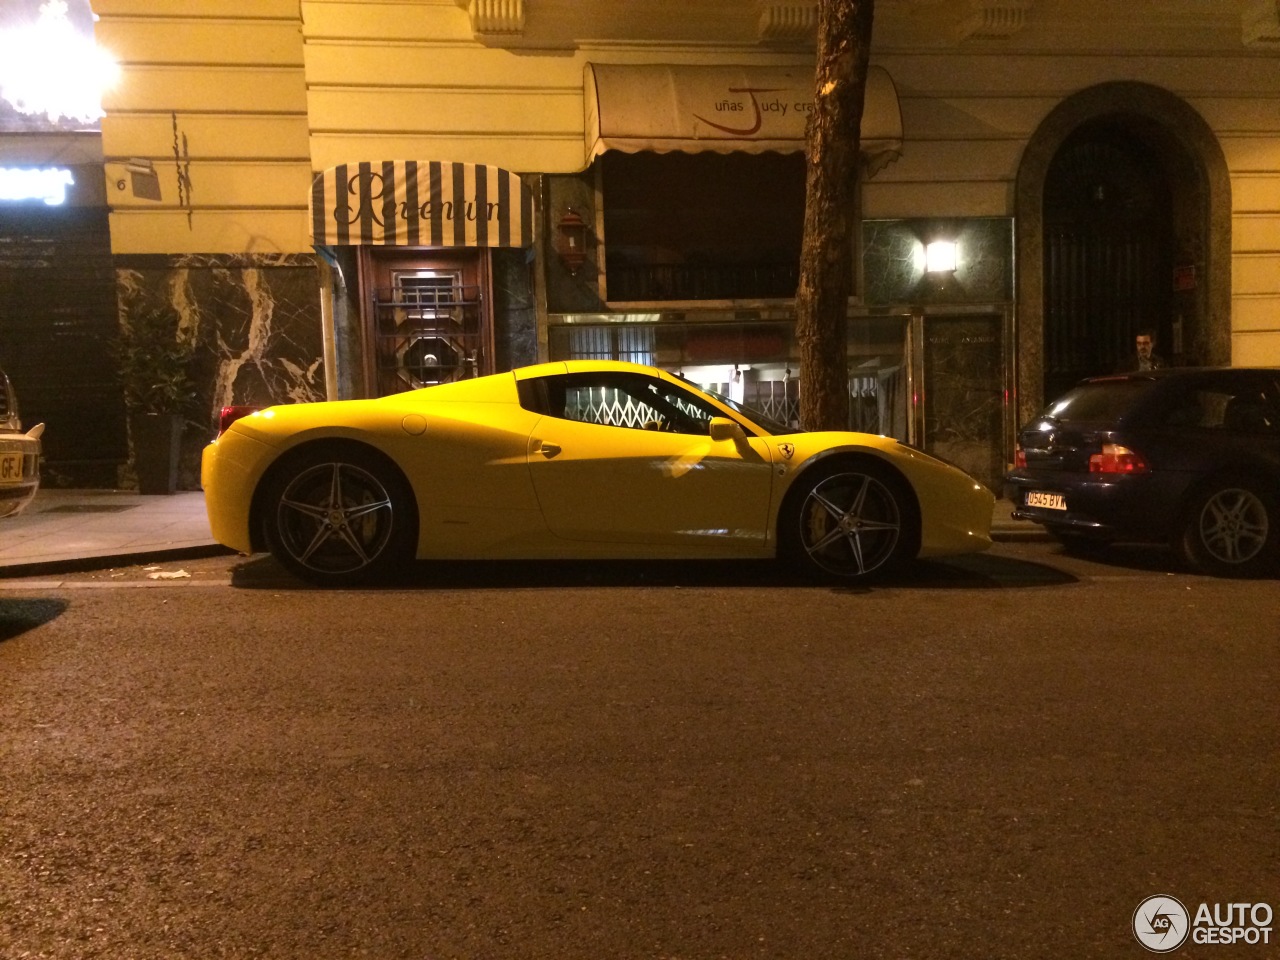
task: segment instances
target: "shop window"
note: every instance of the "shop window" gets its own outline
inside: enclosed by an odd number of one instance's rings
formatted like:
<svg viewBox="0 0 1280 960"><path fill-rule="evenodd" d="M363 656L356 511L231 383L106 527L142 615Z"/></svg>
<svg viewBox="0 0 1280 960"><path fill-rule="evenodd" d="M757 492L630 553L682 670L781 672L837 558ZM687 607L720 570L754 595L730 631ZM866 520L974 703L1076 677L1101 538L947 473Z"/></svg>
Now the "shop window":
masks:
<svg viewBox="0 0 1280 960"><path fill-rule="evenodd" d="M799 352L791 320L762 320L733 322L681 321L674 315L655 314L652 321L590 323L585 316L549 328L549 354L551 360L619 359L650 363L682 376L699 387L745 405L783 429L799 427ZM910 408L907 345L908 316L851 317L848 326L849 429L908 440Z"/></svg>
<svg viewBox="0 0 1280 960"><path fill-rule="evenodd" d="M631 154L607 153L601 159L607 287L610 302L790 298L796 295L804 214L805 170L802 154Z"/></svg>
<svg viewBox="0 0 1280 960"><path fill-rule="evenodd" d="M615 325L567 327L561 336L568 341L566 356L570 359L617 360L647 365L652 365L654 358L655 330L653 326Z"/></svg>

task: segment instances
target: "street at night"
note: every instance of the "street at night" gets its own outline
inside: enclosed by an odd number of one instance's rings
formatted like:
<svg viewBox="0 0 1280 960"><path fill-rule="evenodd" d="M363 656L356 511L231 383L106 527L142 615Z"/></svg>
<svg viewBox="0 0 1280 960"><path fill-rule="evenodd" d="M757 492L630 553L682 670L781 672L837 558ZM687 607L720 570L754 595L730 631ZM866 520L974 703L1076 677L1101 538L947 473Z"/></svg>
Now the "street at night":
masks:
<svg viewBox="0 0 1280 960"><path fill-rule="evenodd" d="M861 590L830 590L792 581L770 565L419 565L392 589L326 592L301 585L268 559L227 557L0 582L0 783L6 811L0 842L0 955L7 957L662 958L1140 957L1134 910L1157 894L1187 905L1276 904L1280 600L1275 581L1221 581L1173 571L1159 551L1118 551L1105 562L1077 559L1042 543L1002 543L983 556L914 565L903 577ZM1205 943L1201 935L1179 957L1265 956L1271 945Z"/></svg>
<svg viewBox="0 0 1280 960"><path fill-rule="evenodd" d="M1280 958L1280 0L146 0L0 0L0 960L1114 960Z"/></svg>

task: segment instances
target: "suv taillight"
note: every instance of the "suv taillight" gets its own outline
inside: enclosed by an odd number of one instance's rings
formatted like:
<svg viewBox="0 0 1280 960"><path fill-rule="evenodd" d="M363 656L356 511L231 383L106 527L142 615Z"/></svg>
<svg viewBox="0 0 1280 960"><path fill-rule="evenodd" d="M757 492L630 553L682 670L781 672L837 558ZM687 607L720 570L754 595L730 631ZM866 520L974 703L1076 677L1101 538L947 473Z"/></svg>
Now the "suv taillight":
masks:
<svg viewBox="0 0 1280 960"><path fill-rule="evenodd" d="M218 437L222 435L235 421L258 411L261 407L249 405L231 405L222 407L219 419Z"/></svg>
<svg viewBox="0 0 1280 960"><path fill-rule="evenodd" d="M1140 454L1124 446L1115 444L1104 444L1100 453L1092 454L1089 460L1089 469L1090 473L1139 474L1148 472L1148 466Z"/></svg>

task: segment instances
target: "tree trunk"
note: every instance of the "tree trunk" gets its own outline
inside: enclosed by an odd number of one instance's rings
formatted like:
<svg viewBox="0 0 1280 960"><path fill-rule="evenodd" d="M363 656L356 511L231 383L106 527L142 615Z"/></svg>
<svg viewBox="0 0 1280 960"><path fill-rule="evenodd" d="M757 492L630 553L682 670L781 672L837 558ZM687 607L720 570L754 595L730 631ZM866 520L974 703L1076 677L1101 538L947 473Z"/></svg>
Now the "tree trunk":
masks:
<svg viewBox="0 0 1280 960"><path fill-rule="evenodd" d="M853 285L852 266L854 232L858 227L856 196L860 167L860 134L875 0L819 0L815 105L807 126L806 205L797 298L797 337L800 349L800 421L805 430L842 430L848 428L847 309Z"/></svg>

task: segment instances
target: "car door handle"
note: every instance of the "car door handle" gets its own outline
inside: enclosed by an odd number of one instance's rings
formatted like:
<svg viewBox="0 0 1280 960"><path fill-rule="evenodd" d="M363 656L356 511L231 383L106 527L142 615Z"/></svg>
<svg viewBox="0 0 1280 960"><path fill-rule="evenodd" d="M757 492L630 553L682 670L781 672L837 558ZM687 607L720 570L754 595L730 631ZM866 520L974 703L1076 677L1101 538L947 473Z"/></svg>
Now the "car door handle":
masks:
<svg viewBox="0 0 1280 960"><path fill-rule="evenodd" d="M543 442L539 441L538 450L544 457L549 459L555 456L561 452L561 448L558 444Z"/></svg>

